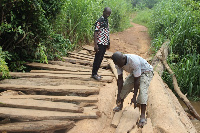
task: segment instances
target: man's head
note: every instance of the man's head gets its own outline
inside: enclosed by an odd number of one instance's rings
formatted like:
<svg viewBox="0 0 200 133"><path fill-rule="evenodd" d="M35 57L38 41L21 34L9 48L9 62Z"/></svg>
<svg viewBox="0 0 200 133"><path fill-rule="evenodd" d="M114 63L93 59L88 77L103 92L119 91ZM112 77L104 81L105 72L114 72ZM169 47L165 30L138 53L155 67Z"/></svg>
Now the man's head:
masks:
<svg viewBox="0 0 200 133"><path fill-rule="evenodd" d="M103 12L103 16L106 20L110 15L111 13L111 9L109 7L105 7Z"/></svg>
<svg viewBox="0 0 200 133"><path fill-rule="evenodd" d="M126 59L125 55L124 55L120 52L118 51L114 53L111 58L112 58L113 61L115 65L116 65L121 68L122 67L123 67L126 61Z"/></svg>

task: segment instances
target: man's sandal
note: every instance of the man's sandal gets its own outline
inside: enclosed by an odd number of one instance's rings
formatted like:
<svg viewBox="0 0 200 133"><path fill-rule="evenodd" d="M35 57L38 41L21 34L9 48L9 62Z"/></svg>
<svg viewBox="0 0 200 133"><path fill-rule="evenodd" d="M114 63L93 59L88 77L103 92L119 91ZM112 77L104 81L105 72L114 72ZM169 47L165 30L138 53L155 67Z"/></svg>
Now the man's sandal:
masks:
<svg viewBox="0 0 200 133"><path fill-rule="evenodd" d="M146 123L147 125L147 119L143 118L141 118L138 123L138 125L137 123L138 127L143 128Z"/></svg>
<svg viewBox="0 0 200 133"><path fill-rule="evenodd" d="M122 107L116 106L113 110L114 112L118 112L123 109L122 108Z"/></svg>
<svg viewBox="0 0 200 133"><path fill-rule="evenodd" d="M97 75L92 75L91 77L95 79L96 80L101 80L101 77Z"/></svg>

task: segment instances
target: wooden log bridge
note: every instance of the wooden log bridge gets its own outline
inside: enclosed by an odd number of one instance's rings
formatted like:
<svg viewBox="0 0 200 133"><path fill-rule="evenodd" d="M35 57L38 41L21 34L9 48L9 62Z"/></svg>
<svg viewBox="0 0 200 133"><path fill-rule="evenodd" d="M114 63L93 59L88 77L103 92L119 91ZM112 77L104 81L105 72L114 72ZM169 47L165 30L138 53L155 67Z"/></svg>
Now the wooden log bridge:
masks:
<svg viewBox="0 0 200 133"><path fill-rule="evenodd" d="M0 117L3 121L0 121L0 132L52 132L62 130L68 131L76 125L76 122L82 119L96 119L100 117L101 113L98 108L98 95L101 88L105 83L109 83L113 81L114 75L110 69L108 60L105 58L102 63L99 73L103 77L101 81L97 81L91 78L92 65L94 57L90 48L90 46L85 46L84 50L77 52L70 52L69 57L63 57L64 61L49 61L49 64L38 63L34 62L30 63L26 63L26 65L36 69L29 72L10 72L11 79L7 79L0 81ZM109 58L110 56L106 52L106 57Z"/></svg>

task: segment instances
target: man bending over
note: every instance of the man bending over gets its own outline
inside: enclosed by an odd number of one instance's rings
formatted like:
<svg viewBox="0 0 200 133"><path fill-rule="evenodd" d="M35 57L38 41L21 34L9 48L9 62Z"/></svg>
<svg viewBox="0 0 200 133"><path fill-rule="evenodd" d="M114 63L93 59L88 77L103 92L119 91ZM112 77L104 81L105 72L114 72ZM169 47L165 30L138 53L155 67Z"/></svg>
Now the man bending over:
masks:
<svg viewBox="0 0 200 133"><path fill-rule="evenodd" d="M132 90L134 87L134 94L132 99L131 100L131 104L134 103L134 107L135 109L138 103L141 107L141 112L140 119L138 125L138 126L142 128L146 123L145 113L146 109L147 102L148 98L148 88L153 76L153 68L146 60L141 57L137 55L131 54L123 54L120 52L116 52L112 55L112 59L114 63L117 70L118 76L117 84L118 86L118 92L116 104L118 105L112 110L116 112L122 109L124 100L126 97ZM124 83L123 82L123 70L130 73L130 74L126 79ZM139 93L138 98L137 95L138 90L139 88ZM137 97L137 101L136 98L136 96Z"/></svg>

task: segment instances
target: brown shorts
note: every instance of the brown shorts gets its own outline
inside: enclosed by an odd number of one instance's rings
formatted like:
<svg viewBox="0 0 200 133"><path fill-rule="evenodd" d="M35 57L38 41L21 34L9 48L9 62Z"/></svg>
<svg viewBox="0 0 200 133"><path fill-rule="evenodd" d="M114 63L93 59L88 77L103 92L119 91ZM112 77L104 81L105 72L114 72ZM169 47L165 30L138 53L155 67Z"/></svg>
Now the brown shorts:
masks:
<svg viewBox="0 0 200 133"><path fill-rule="evenodd" d="M145 72L141 74L140 79L139 94L137 98L137 103L142 104L147 104L148 96L148 89L151 79L152 81L153 76L153 72L149 71L150 72ZM123 85L123 87L120 94L121 99L125 99L128 94L133 90L134 86L134 78L133 74L130 74L126 79Z"/></svg>

